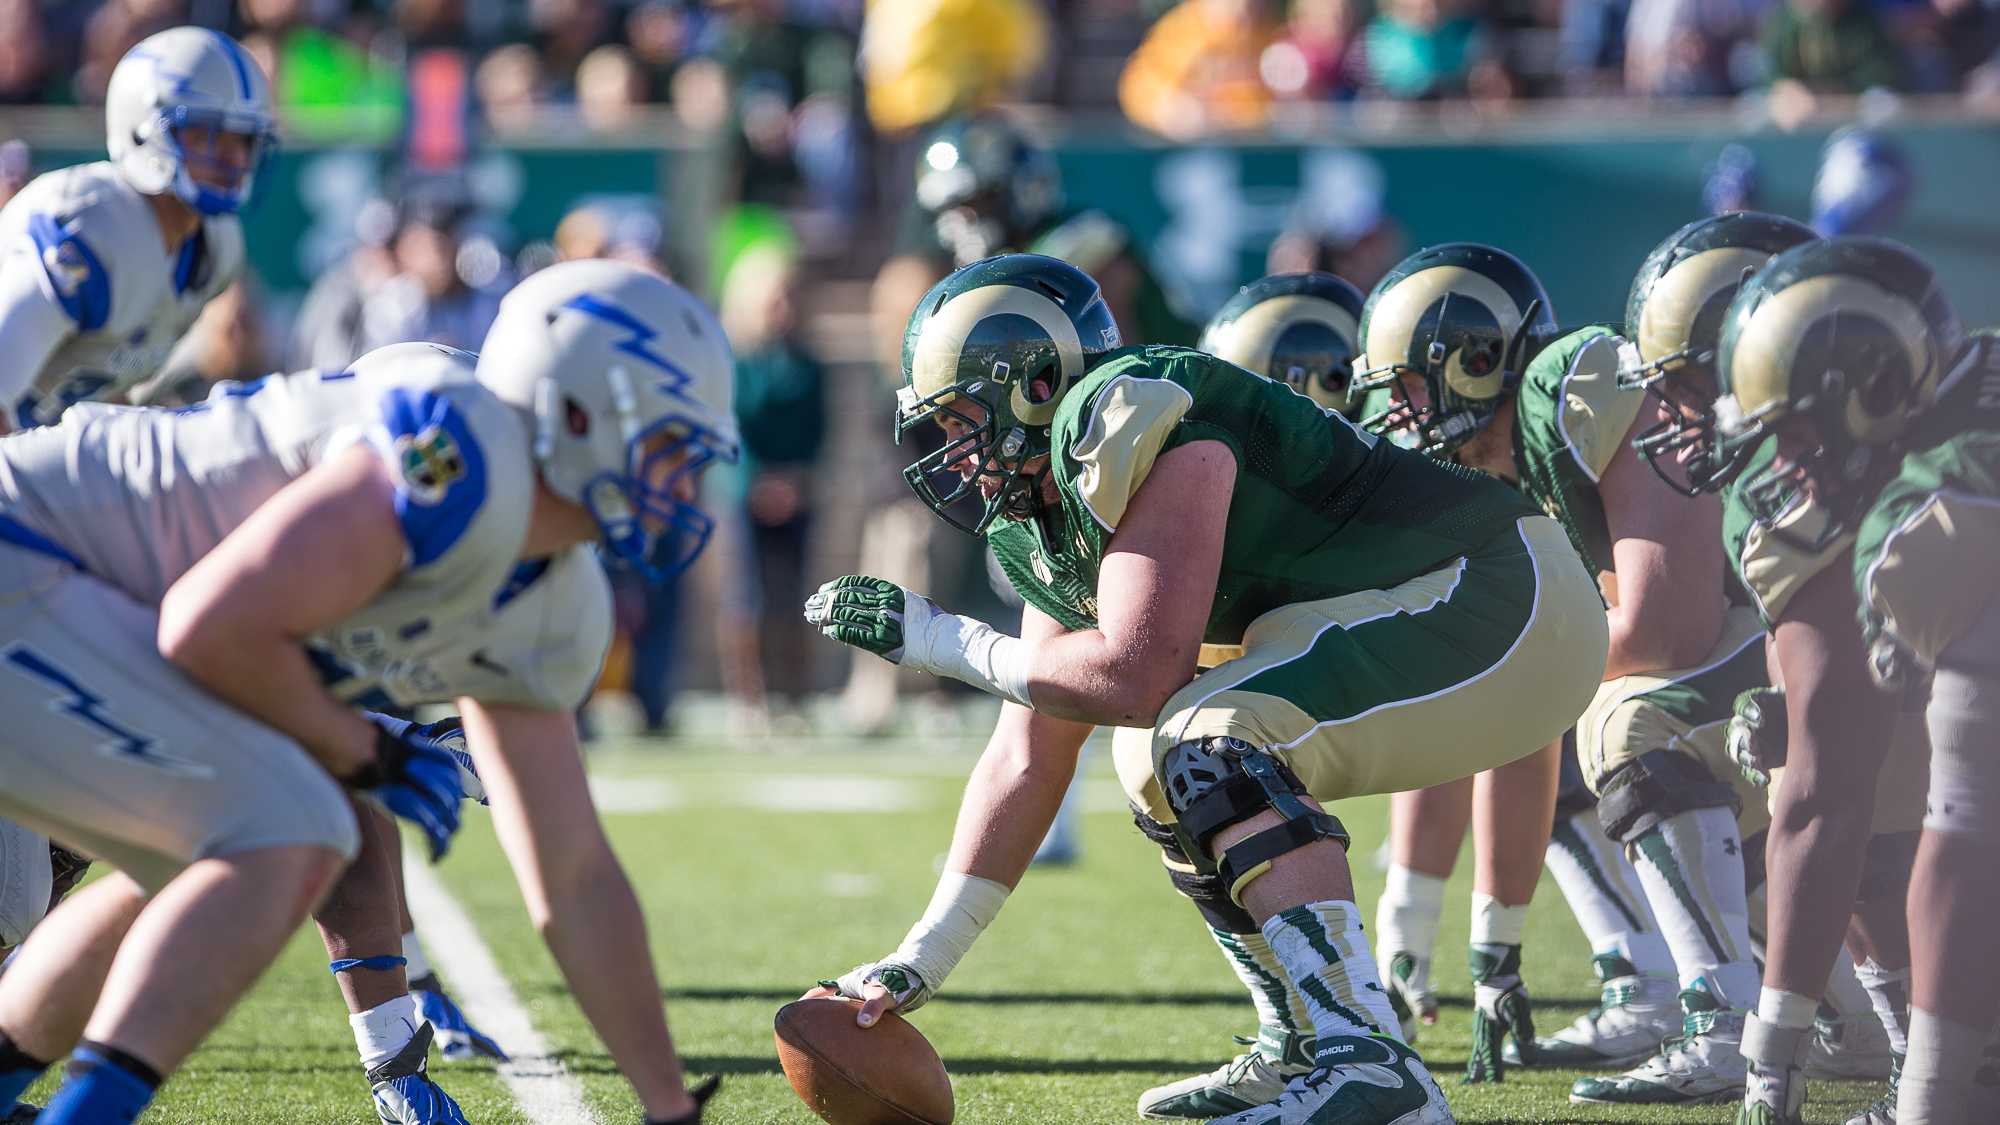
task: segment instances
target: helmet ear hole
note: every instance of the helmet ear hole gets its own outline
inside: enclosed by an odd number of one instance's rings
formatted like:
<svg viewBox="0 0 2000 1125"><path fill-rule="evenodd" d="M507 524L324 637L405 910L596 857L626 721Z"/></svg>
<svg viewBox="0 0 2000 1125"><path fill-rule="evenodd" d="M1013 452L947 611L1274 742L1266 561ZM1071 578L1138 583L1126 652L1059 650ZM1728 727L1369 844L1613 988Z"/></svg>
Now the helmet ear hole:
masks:
<svg viewBox="0 0 2000 1125"><path fill-rule="evenodd" d="M572 437L582 437L588 434L590 427L590 418L584 408L573 399L565 397L566 428Z"/></svg>

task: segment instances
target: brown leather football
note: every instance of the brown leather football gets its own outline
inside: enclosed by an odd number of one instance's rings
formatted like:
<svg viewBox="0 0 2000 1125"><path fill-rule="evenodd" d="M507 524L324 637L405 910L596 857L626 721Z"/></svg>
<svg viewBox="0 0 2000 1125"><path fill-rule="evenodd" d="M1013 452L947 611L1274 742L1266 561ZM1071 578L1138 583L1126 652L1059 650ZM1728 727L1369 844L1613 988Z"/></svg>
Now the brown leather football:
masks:
<svg viewBox="0 0 2000 1125"><path fill-rule="evenodd" d="M917 1029L894 1012L885 1013L873 1028L861 1029L854 1020L860 1002L844 998L826 997L795 1001L778 1010L773 1033L781 1065L795 1092L814 1113L833 1125L949 1125L955 1113L951 1082L937 1053Z"/></svg>

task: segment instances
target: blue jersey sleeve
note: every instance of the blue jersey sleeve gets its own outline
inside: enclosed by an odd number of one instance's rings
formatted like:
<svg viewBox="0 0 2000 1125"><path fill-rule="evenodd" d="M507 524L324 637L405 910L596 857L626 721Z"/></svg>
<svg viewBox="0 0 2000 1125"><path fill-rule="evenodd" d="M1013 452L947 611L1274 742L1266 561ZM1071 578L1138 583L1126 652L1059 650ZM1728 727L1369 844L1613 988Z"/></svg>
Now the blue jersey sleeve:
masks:
<svg viewBox="0 0 2000 1125"><path fill-rule="evenodd" d="M27 232L34 245L37 261L52 294L80 331L87 332L99 330L109 321L111 310L111 279L100 258L73 224L64 228L50 215L38 213L29 217Z"/></svg>
<svg viewBox="0 0 2000 1125"><path fill-rule="evenodd" d="M462 539L489 496L486 459L462 411L445 397L430 391L392 387L381 395L378 448L388 461L397 488L395 506L415 569L438 562Z"/></svg>

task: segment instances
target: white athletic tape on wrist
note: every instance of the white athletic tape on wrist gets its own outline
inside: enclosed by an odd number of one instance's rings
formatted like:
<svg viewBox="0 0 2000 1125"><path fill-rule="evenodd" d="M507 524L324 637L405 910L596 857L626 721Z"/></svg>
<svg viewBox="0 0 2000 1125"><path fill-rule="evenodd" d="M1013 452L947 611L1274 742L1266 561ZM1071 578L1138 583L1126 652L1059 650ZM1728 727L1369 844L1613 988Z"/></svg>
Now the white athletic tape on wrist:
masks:
<svg viewBox="0 0 2000 1125"><path fill-rule="evenodd" d="M1028 646L1017 638L1001 633L982 621L942 611L921 595L905 592L904 642L900 665L953 678L1008 700L1032 708L1028 687Z"/></svg>
<svg viewBox="0 0 2000 1125"><path fill-rule="evenodd" d="M990 925L1011 891L1005 885L986 878L948 871L940 879L928 908L888 960L911 966L934 994L986 927Z"/></svg>

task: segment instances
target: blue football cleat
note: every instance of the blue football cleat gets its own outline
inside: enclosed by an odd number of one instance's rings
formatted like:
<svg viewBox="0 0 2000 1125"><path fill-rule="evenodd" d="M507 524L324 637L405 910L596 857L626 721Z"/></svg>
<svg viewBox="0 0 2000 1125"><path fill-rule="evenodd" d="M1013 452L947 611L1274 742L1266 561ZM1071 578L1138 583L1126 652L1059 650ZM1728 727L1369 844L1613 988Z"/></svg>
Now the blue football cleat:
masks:
<svg viewBox="0 0 2000 1125"><path fill-rule="evenodd" d="M494 1040L472 1027L462 1012L444 991L434 973L410 982L412 994L417 1000L421 1015L436 1029L436 1039L443 1058L448 1062L460 1062L482 1057L502 1062L509 1061L509 1057Z"/></svg>
<svg viewBox="0 0 2000 1125"><path fill-rule="evenodd" d="M377 1113L382 1125L469 1125L467 1118L454 1100L427 1076L427 1060L434 1033L430 1023L421 1026L407 1045L393 1057L367 1072Z"/></svg>

